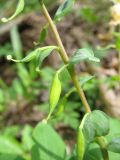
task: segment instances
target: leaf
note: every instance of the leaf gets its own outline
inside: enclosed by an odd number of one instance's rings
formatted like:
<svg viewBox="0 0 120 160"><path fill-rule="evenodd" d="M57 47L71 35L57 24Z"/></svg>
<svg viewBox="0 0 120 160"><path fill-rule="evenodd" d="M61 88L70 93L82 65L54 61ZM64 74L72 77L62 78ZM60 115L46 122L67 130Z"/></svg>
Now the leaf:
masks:
<svg viewBox="0 0 120 160"><path fill-rule="evenodd" d="M0 136L0 153L4 153L7 154L5 153L12 154L22 154L23 152L22 148L21 147L18 142L14 139L10 137L6 136Z"/></svg>
<svg viewBox="0 0 120 160"><path fill-rule="evenodd" d="M98 136L104 136L108 134L110 129L109 120L108 116L103 112L98 110L96 110L92 112L91 115L92 120L95 130L95 135Z"/></svg>
<svg viewBox="0 0 120 160"><path fill-rule="evenodd" d="M34 50L36 51L33 51L24 58L20 60L17 60L13 59L11 55L9 55L8 54L7 59L12 61L15 62L19 63L22 62L28 62L34 59L35 59L37 52L38 54L38 49Z"/></svg>
<svg viewBox="0 0 120 160"><path fill-rule="evenodd" d="M84 119L83 128L83 133L87 143L92 142L94 140L95 134L94 126L92 121L91 114L92 113L88 114Z"/></svg>
<svg viewBox="0 0 120 160"><path fill-rule="evenodd" d="M21 13L24 8L24 0L19 0L15 13L9 18L2 18L1 21L3 22L7 22L13 19L20 13Z"/></svg>
<svg viewBox="0 0 120 160"><path fill-rule="evenodd" d="M59 79L59 72L56 72L56 73L53 79L50 91L49 100L50 111L48 117L48 119L54 110L59 100L61 92L61 83Z"/></svg>
<svg viewBox="0 0 120 160"><path fill-rule="evenodd" d="M117 138L120 137L120 120L112 118L109 119L110 125L110 129L109 134L104 137L106 138L108 142L112 141L113 138Z"/></svg>
<svg viewBox="0 0 120 160"><path fill-rule="evenodd" d="M43 43L47 35L48 31L48 25L47 25L44 27L43 28L40 33L40 35L38 41L41 45L42 41Z"/></svg>
<svg viewBox="0 0 120 160"><path fill-rule="evenodd" d="M0 160L26 160L21 157L22 156L11 154L1 154L0 156Z"/></svg>
<svg viewBox="0 0 120 160"><path fill-rule="evenodd" d="M56 113L55 113L54 117L58 117L63 113L65 106L67 102L67 99L65 95L60 102L60 103L57 108L58 108Z"/></svg>
<svg viewBox="0 0 120 160"><path fill-rule="evenodd" d="M103 160L100 148L99 147L96 143L90 143L87 148L86 152L85 153L84 160Z"/></svg>
<svg viewBox="0 0 120 160"><path fill-rule="evenodd" d="M22 144L24 148L26 151L30 151L34 143L32 139L32 130L33 130L31 126L27 125L26 125L22 132Z"/></svg>
<svg viewBox="0 0 120 160"><path fill-rule="evenodd" d="M109 124L109 119L107 115L103 112L98 110L96 110L92 112L86 117L83 127L83 133L88 143L93 141L95 137L98 137L107 135L109 132L110 127Z"/></svg>
<svg viewBox="0 0 120 160"><path fill-rule="evenodd" d="M118 153L110 152L109 150L109 160L120 160L120 154Z"/></svg>
<svg viewBox="0 0 120 160"><path fill-rule="evenodd" d="M120 50L120 37L117 37L115 41L116 49L119 50Z"/></svg>
<svg viewBox="0 0 120 160"><path fill-rule="evenodd" d="M83 85L95 77L96 76L84 76L82 77L81 75L80 80L80 84Z"/></svg>
<svg viewBox="0 0 120 160"><path fill-rule="evenodd" d="M64 143L60 137L52 127L44 122L40 123L35 127L35 128L33 132L33 138L37 146L36 145L36 149L32 150L33 155L32 159L35 160L35 155L37 158L37 160L64 160L65 158L66 148ZM37 151L35 150L38 149Z"/></svg>
<svg viewBox="0 0 120 160"><path fill-rule="evenodd" d="M63 4L59 7L54 17L54 19L56 22L59 21L71 11L74 4L74 1L76 0L65 0Z"/></svg>
<svg viewBox="0 0 120 160"><path fill-rule="evenodd" d="M37 61L37 68L39 70L38 68L40 68L43 61L48 55L49 57L49 54L55 49L59 49L55 46L48 46L46 47L45 47L38 49L38 53L36 57Z"/></svg>
<svg viewBox="0 0 120 160"><path fill-rule="evenodd" d="M28 62L36 58L37 62L37 66L36 70L39 71L39 66L40 68L41 64L46 57L55 49L57 49L57 47L55 46L45 46L47 47L37 48L37 49L33 51L24 58L20 60L17 60L13 59L11 55L9 55L8 54L7 59L12 61L15 62L19 63L22 62Z"/></svg>
<svg viewBox="0 0 120 160"><path fill-rule="evenodd" d="M98 144L94 143L90 143L87 148L86 152L85 153L84 160L103 160L100 148ZM120 154L119 154L112 152L109 151L109 160L120 160Z"/></svg>
<svg viewBox="0 0 120 160"><path fill-rule="evenodd" d="M78 49L74 56L71 58L70 63L76 64L82 61L87 60L98 62L100 62L100 60L94 56L94 54L92 50L87 48L81 48L83 49Z"/></svg>
<svg viewBox="0 0 120 160"><path fill-rule="evenodd" d="M108 150L116 153L120 153L120 137L118 138L116 138L112 139L112 141L108 143L107 148Z"/></svg>

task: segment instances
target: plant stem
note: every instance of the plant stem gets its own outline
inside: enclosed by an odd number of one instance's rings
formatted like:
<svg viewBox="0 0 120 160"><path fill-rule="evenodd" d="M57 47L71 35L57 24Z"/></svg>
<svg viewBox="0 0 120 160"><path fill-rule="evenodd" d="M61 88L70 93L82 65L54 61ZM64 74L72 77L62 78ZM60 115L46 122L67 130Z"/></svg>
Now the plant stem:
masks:
<svg viewBox="0 0 120 160"><path fill-rule="evenodd" d="M99 145L101 149L102 154L104 158L104 160L109 160L108 150L107 152L106 148L106 144L105 141L103 137L97 137L97 142Z"/></svg>
<svg viewBox="0 0 120 160"><path fill-rule="evenodd" d="M57 28L50 16L43 2L40 3L45 17L46 17L47 20L53 33L58 46L59 46L60 50L59 51L61 57L64 63L65 64L69 64L69 58L64 47L59 34L57 30ZM70 74L72 80L80 98L83 104L83 106L85 110L86 113L90 113L91 111L91 110L86 98L81 86L79 81L78 80L77 75L73 66L72 71L68 69L68 71ZM109 160L109 158L107 156L108 154L106 149L104 148L103 150L103 144L105 147L105 143L104 141L100 136L97 140L97 141L101 148L101 152L102 150L104 160Z"/></svg>
<svg viewBox="0 0 120 160"><path fill-rule="evenodd" d="M44 4L42 2L41 6L42 5L43 12L47 20L48 21L52 31L56 40L58 47L59 45L60 51L59 50L60 54L60 55L64 63L64 64L68 64L69 62L69 58L62 43L61 39L57 30L56 26L52 20ZM90 107L87 101L83 91L79 82L77 78L77 76L75 72L75 70L73 67L72 71L68 70L70 74L74 84L76 88L82 102L85 110L87 112L91 112Z"/></svg>

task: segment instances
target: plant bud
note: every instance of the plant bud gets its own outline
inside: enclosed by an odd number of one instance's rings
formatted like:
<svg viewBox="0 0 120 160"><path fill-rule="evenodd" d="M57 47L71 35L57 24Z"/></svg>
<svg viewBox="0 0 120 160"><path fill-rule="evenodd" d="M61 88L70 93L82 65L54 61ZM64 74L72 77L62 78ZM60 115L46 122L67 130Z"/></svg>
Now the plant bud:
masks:
<svg viewBox="0 0 120 160"><path fill-rule="evenodd" d="M52 113L56 106L59 100L61 92L61 83L59 79L59 75L58 72L56 73L51 86L50 95L49 99L50 111Z"/></svg>
<svg viewBox="0 0 120 160"><path fill-rule="evenodd" d="M85 140L82 130L82 128L79 128L77 138L77 154L78 160L83 160L84 155L85 151Z"/></svg>

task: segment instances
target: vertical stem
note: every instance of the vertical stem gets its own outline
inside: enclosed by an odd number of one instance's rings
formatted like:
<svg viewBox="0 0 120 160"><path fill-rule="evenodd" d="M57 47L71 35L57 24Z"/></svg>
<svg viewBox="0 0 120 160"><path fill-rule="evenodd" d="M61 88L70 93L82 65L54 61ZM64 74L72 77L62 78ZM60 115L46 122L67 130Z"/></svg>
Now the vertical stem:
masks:
<svg viewBox="0 0 120 160"><path fill-rule="evenodd" d="M59 50L60 54L60 55L64 63L67 64L69 63L69 58L66 52L60 37L57 30L56 26L52 20L44 4L42 2L41 6L42 5L43 12L45 16L49 23L51 29L53 33L56 40L58 47L59 45L60 51ZM77 76L75 72L75 70L73 67L72 71L68 70L70 74L74 84L76 88L82 102L85 110L87 112L91 112L90 107L87 101L84 93L77 78Z"/></svg>
<svg viewBox="0 0 120 160"><path fill-rule="evenodd" d="M41 4L43 11L44 15L49 23L51 29L53 33L58 46L59 46L60 50L59 52L62 59L65 64L68 64L69 62L69 58L64 47L58 32L56 26L50 16L43 2L39 3ZM83 104L85 111L89 113L91 112L91 110L86 98L84 93L78 80L77 75L74 68L73 66L72 71L68 69L68 71L70 74L70 75L75 87L76 87L78 94ZM108 153L106 149L102 147L106 145L103 139L104 138L99 137L97 140L98 143L101 149L103 156L104 160L109 160Z"/></svg>
<svg viewBox="0 0 120 160"><path fill-rule="evenodd" d="M108 150L107 152L106 148L106 144L105 141L103 137L97 137L97 142L99 145L101 149L102 154L104 158L104 160L109 160Z"/></svg>

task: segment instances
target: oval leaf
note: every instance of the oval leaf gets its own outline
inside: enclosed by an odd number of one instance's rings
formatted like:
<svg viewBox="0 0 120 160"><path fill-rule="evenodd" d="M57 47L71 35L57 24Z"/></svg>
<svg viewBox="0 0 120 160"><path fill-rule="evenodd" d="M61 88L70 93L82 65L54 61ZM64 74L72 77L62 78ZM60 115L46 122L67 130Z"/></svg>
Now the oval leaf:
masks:
<svg viewBox="0 0 120 160"><path fill-rule="evenodd" d="M110 129L109 120L108 116L103 112L98 110L96 110L90 113L89 114L86 118L84 122L83 129L83 133L85 137L86 141L91 142L93 141L95 137L97 137L104 136L108 134Z"/></svg>
<svg viewBox="0 0 120 160"><path fill-rule="evenodd" d="M104 136L108 134L110 129L109 118L104 112L97 110L96 110L92 112L91 115L92 120L94 127L95 131L95 135L98 136Z"/></svg>
<svg viewBox="0 0 120 160"><path fill-rule="evenodd" d="M32 153L33 157L33 160L35 160L35 157L37 157L37 160L49 160L47 159L56 160L61 160L65 159L66 148L64 143L60 137L53 128L49 125L43 122L41 123L39 123L35 128L33 132L33 139L34 139L36 144L35 149L34 147Z"/></svg>
<svg viewBox="0 0 120 160"><path fill-rule="evenodd" d="M1 22L7 22L13 19L20 13L21 13L24 8L24 0L19 0L15 13L9 18L4 18L0 19L3 21Z"/></svg>
<svg viewBox="0 0 120 160"><path fill-rule="evenodd" d="M94 127L91 116L91 113L90 113L84 118L83 129L83 133L87 143L92 142L94 140L95 134Z"/></svg>

